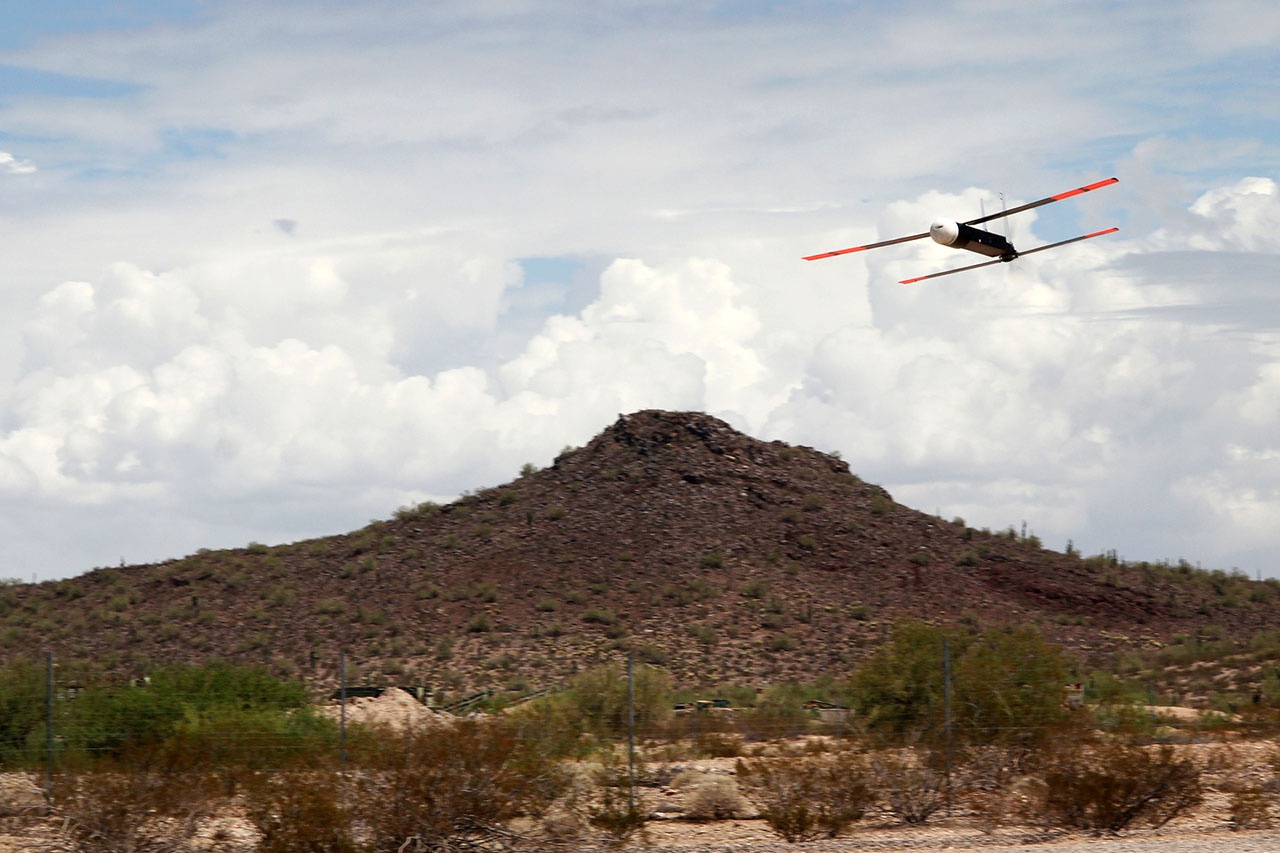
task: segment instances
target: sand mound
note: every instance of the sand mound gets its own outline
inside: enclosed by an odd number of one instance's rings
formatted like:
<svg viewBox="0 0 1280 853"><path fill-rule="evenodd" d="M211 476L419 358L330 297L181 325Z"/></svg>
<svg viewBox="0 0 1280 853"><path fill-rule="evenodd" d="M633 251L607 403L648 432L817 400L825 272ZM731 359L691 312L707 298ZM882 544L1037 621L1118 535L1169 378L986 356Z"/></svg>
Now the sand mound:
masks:
<svg viewBox="0 0 1280 853"><path fill-rule="evenodd" d="M375 726L384 725L404 730L426 727L450 726L456 718L447 713L433 710L422 704L406 691L398 688L390 688L378 697L367 697L349 698L346 703L346 718L349 722ZM320 712L336 721L342 713L340 701L334 700L321 707Z"/></svg>
<svg viewBox="0 0 1280 853"><path fill-rule="evenodd" d="M1201 709L1178 706L1154 706L1143 706L1150 713L1155 716L1179 722L1197 723L1202 721L1207 715L1215 713L1209 709ZM1240 722L1240 716L1236 714L1219 714L1232 722Z"/></svg>
<svg viewBox="0 0 1280 853"><path fill-rule="evenodd" d="M42 812L46 805L45 794L35 783L32 777L23 773L0 773L0 817L9 817Z"/></svg>

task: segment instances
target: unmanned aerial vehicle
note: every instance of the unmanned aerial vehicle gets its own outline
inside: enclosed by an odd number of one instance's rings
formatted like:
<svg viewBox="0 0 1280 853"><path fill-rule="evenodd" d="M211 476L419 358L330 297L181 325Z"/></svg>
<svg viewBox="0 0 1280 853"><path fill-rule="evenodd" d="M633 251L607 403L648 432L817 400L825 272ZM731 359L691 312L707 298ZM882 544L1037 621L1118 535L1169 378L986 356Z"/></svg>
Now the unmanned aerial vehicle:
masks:
<svg viewBox="0 0 1280 853"><path fill-rule="evenodd" d="M1118 179L1114 177L996 213L961 222L947 219L938 219L932 223L929 230L925 232L860 246L826 252L804 257L808 261L823 259L931 237L937 243L953 248L966 250L996 259L904 280L899 283L908 284L1001 263L1009 262L1026 255L1117 232L1119 228L1113 227L1022 251L1017 250L1006 237L974 226L1059 201L1117 183Z"/></svg>

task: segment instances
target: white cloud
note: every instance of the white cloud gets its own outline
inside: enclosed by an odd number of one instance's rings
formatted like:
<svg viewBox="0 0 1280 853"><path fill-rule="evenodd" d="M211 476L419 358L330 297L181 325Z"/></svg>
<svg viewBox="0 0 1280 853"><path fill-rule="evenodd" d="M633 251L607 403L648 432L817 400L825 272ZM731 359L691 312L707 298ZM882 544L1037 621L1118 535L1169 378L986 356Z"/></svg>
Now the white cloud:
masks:
<svg viewBox="0 0 1280 853"><path fill-rule="evenodd" d="M0 494L22 557L63 574L102 560L331 532L389 512L396 503L494 483L589 438L620 412L652 406L712 410L752 433L841 450L854 469L914 503L995 527L1027 520L1049 539L1150 558L1181 552L1211 564L1238 559L1272 572L1280 543L1260 522L1275 506L1280 308L1274 293L1280 214L1273 104L1257 96L1274 78L1275 4L1241 0L1212 13L1189 1L1044 11L1001 0L982 6L998 28L950 6L805 10L635 3L534 9L524 4L213 4L194 21L110 32L54 34L0 55L6 64L119 83L119 94L89 98L17 92L0 104L0 123L27 160L0 153L3 215L7 281L0 318ZM1121 234L907 289L894 281L965 262L928 241L810 264L801 255L921 230L935 214L997 209L996 191L1052 192L1116 171L1119 186L1007 220L1020 247L1117 224ZM520 258L577 258L591 278L525 284Z"/></svg>
<svg viewBox="0 0 1280 853"><path fill-rule="evenodd" d="M16 159L13 155L7 152L0 151L0 173L21 174L30 174L37 171L36 166L29 161L21 160Z"/></svg>
<svg viewBox="0 0 1280 853"><path fill-rule="evenodd" d="M1249 177L1230 187L1218 188L1204 194L1190 208L1192 213L1206 220L1214 229L1211 233L1198 235L1192 244L1195 249L1220 250L1224 249L1263 252L1280 252L1280 195L1275 181L1267 178Z"/></svg>
<svg viewBox="0 0 1280 853"><path fill-rule="evenodd" d="M1025 519L1053 538L1084 540L1113 491L1144 495L1166 518L1146 547L1183 543L1193 517L1229 524L1238 545L1267 541L1260 519L1279 505L1269 467L1241 463L1277 455L1280 358L1162 319L1098 319L1196 296L1173 281L1153 288L1107 269L1117 259L1149 254L1146 244L1170 245L1168 234L1031 259L943 288L893 285L898 269L925 270L956 257L928 243L868 258L870 287L845 285L848 314L831 317L822 283L836 264L762 269L752 247L724 247L750 274L727 261L695 257L655 266L638 259L617 260L601 275L598 298L574 315L551 316L520 352L489 370L475 365L414 372L400 360L416 334L493 329L505 289L520 283L509 263L441 251L427 236L418 244L360 241L361 251L316 245L159 274L120 264L101 283L69 282L50 289L27 324L25 374L7 395L18 426L0 436L0 488L8 500L136 505L203 492L197 507L255 505L268 493L291 500L312 487L371 490L367 496L439 494L509 478L522 461L546 461L562 444L583 442L619 412L652 407L719 411L747 429L842 451L856 470L897 490L900 497L996 528ZM1208 233L1254 233L1271 208L1253 203L1259 182L1215 189L1189 207ZM464 311L426 311L410 324L387 306L434 300L461 284L480 294ZM964 199L930 195L889 209L884 228L896 229ZM770 284L812 270L815 289ZM1041 242L1025 223L1013 234L1018 241ZM1215 532L1223 554L1238 554ZM1119 516L1140 523L1131 506Z"/></svg>

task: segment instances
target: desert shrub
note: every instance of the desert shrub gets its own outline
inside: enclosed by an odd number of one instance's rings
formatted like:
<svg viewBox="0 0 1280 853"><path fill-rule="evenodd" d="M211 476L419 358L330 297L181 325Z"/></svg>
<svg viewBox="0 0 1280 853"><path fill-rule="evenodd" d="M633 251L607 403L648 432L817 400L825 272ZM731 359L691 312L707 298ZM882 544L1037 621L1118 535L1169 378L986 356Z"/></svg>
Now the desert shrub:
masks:
<svg viewBox="0 0 1280 853"><path fill-rule="evenodd" d="M919 762L914 755L888 753L877 756L872 762L873 784L885 809L899 821L911 825L923 825L947 803L946 779L944 775L926 764Z"/></svg>
<svg viewBox="0 0 1280 853"><path fill-rule="evenodd" d="M589 624L596 624L610 626L618 624L619 620L616 614L606 608L589 607L583 613L582 620Z"/></svg>
<svg viewBox="0 0 1280 853"><path fill-rule="evenodd" d="M617 847L624 846L644 831L646 816L636 801L631 791L624 790L613 783L606 783L601 789L600 797L586 808L587 820L591 827L602 833L610 844Z"/></svg>
<svg viewBox="0 0 1280 853"><path fill-rule="evenodd" d="M1152 749L1116 742L1060 751L1046 758L1041 774L1044 784L1042 801L1032 806L1046 824L1116 834L1137 821L1158 827L1199 804L1203 797L1199 770L1190 759L1178 759L1172 746L1166 745Z"/></svg>
<svg viewBox="0 0 1280 853"><path fill-rule="evenodd" d="M746 804L738 790L736 782L731 777L705 774L694 782L688 794L687 801L686 815L690 820L707 821L726 820L741 816L746 810Z"/></svg>
<svg viewBox="0 0 1280 853"><path fill-rule="evenodd" d="M1270 795L1256 786L1232 792L1229 799L1229 823L1233 830L1270 829L1273 825L1270 809Z"/></svg>
<svg viewBox="0 0 1280 853"><path fill-rule="evenodd" d="M741 756L743 751L743 742L741 736L735 733L720 731L699 731L694 739L694 751L696 755L712 758L728 758ZM728 721L720 721L713 718L711 722L723 725Z"/></svg>
<svg viewBox="0 0 1280 853"><path fill-rule="evenodd" d="M795 638L788 634L780 634L770 637L766 644L766 648L772 652L776 652L793 651L799 647L799 643Z"/></svg>
<svg viewBox="0 0 1280 853"><path fill-rule="evenodd" d="M342 776L328 771L306 773L264 773L249 778L244 785L245 816L259 834L258 853L294 853L298 851L314 851L318 853L355 853L359 848L352 836L353 815L347 806Z"/></svg>
<svg viewBox="0 0 1280 853"><path fill-rule="evenodd" d="M951 793L969 808L979 829L988 833L1002 826L1024 822L1028 811L1023 805L1030 797L1037 796L1044 785L1038 778L1028 775L1040 759L1041 751L995 745L969 746L950 753ZM929 756L927 763L936 770L949 756L936 752Z"/></svg>
<svg viewBox="0 0 1280 853"><path fill-rule="evenodd" d="M196 772L176 773L153 769L113 767L91 772L59 776L51 787L49 801L52 817L61 825L70 850L80 853L162 853L185 850L204 819L220 804L220 789L209 776Z"/></svg>
<svg viewBox="0 0 1280 853"><path fill-rule="evenodd" d="M387 734L372 753L363 756L364 770L353 781L354 802L360 803L357 819L360 834L375 850L430 851L480 845L489 840L511 837L510 822L519 817L541 815L567 788L570 779L555 760L520 738L517 727L500 720L463 720L446 728Z"/></svg>
<svg viewBox="0 0 1280 853"><path fill-rule="evenodd" d="M864 815L875 798L868 780L868 769L863 759L849 752L801 758L765 758L737 761L737 772L740 788L755 805L772 831L790 843L836 837Z"/></svg>
<svg viewBox="0 0 1280 853"><path fill-rule="evenodd" d="M689 635L704 645L710 646L715 645L718 641L718 636L714 626L707 624L694 624L689 626L687 630Z"/></svg>

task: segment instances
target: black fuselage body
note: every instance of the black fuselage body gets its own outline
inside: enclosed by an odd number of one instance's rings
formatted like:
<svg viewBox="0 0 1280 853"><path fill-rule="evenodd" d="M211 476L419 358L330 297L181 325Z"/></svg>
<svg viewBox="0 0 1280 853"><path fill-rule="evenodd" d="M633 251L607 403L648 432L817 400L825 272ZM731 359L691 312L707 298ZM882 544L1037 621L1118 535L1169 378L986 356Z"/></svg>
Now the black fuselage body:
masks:
<svg viewBox="0 0 1280 853"><path fill-rule="evenodd" d="M959 234L956 240L949 245L954 248L969 250L980 254L1005 260L1012 260L1017 257L1017 253L1012 244L1003 236L968 225L962 223L958 223Z"/></svg>

